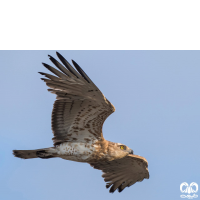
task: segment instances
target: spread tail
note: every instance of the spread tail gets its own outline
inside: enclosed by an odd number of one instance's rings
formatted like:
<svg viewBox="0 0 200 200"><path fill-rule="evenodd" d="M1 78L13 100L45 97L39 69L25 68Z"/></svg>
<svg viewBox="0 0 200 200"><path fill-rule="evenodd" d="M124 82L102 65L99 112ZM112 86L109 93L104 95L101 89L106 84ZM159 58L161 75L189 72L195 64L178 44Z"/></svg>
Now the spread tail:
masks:
<svg viewBox="0 0 200 200"><path fill-rule="evenodd" d="M13 150L13 155L16 157L25 159L38 158L42 158L44 159L56 157L56 149L53 147L49 148L47 148L32 150Z"/></svg>

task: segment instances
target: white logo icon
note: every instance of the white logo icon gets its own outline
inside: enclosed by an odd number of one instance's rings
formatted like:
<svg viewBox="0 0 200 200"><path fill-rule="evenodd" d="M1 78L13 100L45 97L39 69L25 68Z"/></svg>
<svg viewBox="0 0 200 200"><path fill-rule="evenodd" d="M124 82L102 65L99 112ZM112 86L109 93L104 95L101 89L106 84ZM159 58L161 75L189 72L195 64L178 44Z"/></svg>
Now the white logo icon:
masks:
<svg viewBox="0 0 200 200"><path fill-rule="evenodd" d="M183 193L188 193L188 195L180 195L181 198L186 198L191 199L196 198L199 196L195 194L191 195L189 194L196 193L198 190L198 184L194 182L192 182L189 186L188 183L184 182L182 183L181 183L180 187L180 191Z"/></svg>

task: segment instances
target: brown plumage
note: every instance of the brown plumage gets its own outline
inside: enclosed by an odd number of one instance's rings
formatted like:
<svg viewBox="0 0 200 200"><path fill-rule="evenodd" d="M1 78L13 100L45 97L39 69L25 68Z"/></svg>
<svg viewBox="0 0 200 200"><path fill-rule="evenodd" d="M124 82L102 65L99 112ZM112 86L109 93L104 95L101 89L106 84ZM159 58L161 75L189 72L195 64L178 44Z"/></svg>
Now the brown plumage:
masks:
<svg viewBox="0 0 200 200"><path fill-rule="evenodd" d="M91 163L91 166L95 168L103 171L103 173L102 177L103 177L105 182L107 182L106 187L107 188L108 188L112 185L111 189L110 187L110 192L113 193L117 188L119 192L123 191L125 187L129 187L134 184L138 181L142 181L144 178L148 179L149 177L148 168L147 170L148 164L146 160L146 159L140 156L134 155L129 155L119 159L117 159L109 162L105 162Z"/></svg>
<svg viewBox="0 0 200 200"><path fill-rule="evenodd" d="M114 192L117 188L120 193L125 187L129 187L138 181L149 178L148 164L145 158L133 154L133 150L126 146L120 143L116 143L105 140L102 133L102 126L107 117L115 111L114 107L105 97L102 93L75 61L72 62L76 70L67 62L63 56L57 53L58 58L61 60L62 64L49 55L49 59L50 59L58 69L58 70L44 63L42 64L56 76L41 72L38 72L46 77L41 79L51 88L47 90L57 95L53 108L52 115L52 126L54 147L32 150L14 150L13 153L16 157L27 159L32 158L48 158L59 157L67 160L71 160L79 162L86 162L96 169L102 170L104 179L107 183L106 188L110 187L110 192Z"/></svg>

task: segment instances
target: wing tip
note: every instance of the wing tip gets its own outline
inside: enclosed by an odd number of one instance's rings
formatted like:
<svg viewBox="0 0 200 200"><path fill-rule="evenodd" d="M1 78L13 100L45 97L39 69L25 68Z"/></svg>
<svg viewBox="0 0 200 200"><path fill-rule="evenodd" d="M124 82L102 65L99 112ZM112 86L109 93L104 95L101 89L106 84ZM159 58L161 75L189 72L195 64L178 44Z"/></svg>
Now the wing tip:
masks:
<svg viewBox="0 0 200 200"><path fill-rule="evenodd" d="M118 192L120 193L125 189L118 188Z"/></svg>
<svg viewBox="0 0 200 200"><path fill-rule="evenodd" d="M57 50L56 53L57 55L61 55L60 54Z"/></svg>
<svg viewBox="0 0 200 200"><path fill-rule="evenodd" d="M47 68L49 68L49 65L45 63L41 63Z"/></svg>
<svg viewBox="0 0 200 200"><path fill-rule="evenodd" d="M56 50L56 55L57 55L59 59L64 59L64 57L57 51Z"/></svg>
<svg viewBox="0 0 200 200"><path fill-rule="evenodd" d="M74 66L80 68L80 67L72 58L71 60Z"/></svg>
<svg viewBox="0 0 200 200"><path fill-rule="evenodd" d="M48 55L48 56L51 61L56 59L50 55Z"/></svg>
<svg viewBox="0 0 200 200"><path fill-rule="evenodd" d="M72 59L71 60L74 66L81 76L89 83L90 83L89 77L87 77L87 75L81 67Z"/></svg>
<svg viewBox="0 0 200 200"><path fill-rule="evenodd" d="M113 189L113 185L109 191L109 193L114 193L116 191Z"/></svg>

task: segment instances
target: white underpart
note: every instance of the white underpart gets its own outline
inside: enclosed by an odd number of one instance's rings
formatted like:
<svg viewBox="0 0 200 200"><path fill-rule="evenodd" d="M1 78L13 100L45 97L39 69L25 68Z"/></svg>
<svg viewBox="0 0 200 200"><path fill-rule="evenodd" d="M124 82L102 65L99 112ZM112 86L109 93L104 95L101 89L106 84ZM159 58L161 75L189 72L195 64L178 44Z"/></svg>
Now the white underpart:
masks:
<svg viewBox="0 0 200 200"><path fill-rule="evenodd" d="M89 159L95 150L95 148L93 144L91 143L73 142L64 142L66 143L62 143L56 147L57 153L58 155L64 159L70 160L83 162L87 159Z"/></svg>

